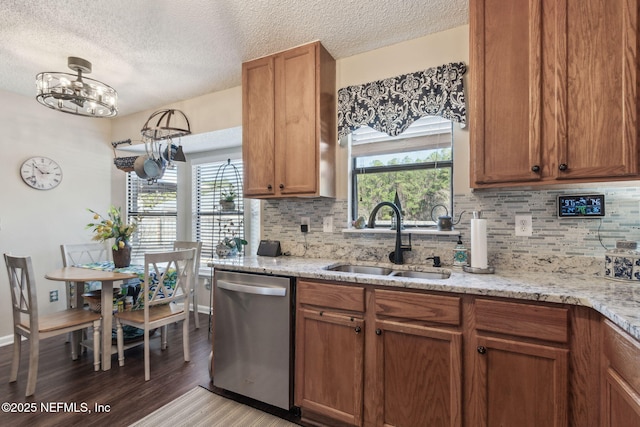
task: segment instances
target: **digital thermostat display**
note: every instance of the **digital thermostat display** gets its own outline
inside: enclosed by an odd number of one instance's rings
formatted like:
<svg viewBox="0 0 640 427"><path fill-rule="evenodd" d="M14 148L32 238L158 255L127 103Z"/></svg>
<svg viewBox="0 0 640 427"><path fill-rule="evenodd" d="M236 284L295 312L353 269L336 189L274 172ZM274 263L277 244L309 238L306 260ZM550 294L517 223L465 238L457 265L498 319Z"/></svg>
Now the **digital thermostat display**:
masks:
<svg viewBox="0 0 640 427"><path fill-rule="evenodd" d="M578 194L576 195L564 195L558 196L558 217L563 218L574 218L605 217L605 200L603 194L587 195Z"/></svg>

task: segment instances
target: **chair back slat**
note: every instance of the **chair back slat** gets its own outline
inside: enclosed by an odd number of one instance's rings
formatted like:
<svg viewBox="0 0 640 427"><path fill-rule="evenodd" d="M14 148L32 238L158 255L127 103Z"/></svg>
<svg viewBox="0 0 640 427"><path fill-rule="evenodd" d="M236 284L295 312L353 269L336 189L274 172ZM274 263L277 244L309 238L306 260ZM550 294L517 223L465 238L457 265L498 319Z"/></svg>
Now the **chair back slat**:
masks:
<svg viewBox="0 0 640 427"><path fill-rule="evenodd" d="M149 254L145 255L144 303L145 309L154 305L170 303L176 301L186 300L185 304L188 308L188 300L184 297L189 295L190 285L193 278L193 265L195 261L196 249L182 250Z"/></svg>
<svg viewBox="0 0 640 427"><path fill-rule="evenodd" d="M195 242L191 241L175 241L173 248L174 250L191 249L196 249L196 255L194 263L193 262L194 270L193 281L197 281L199 273L201 252L202 248L202 242L198 241ZM192 283L191 289L195 288Z"/></svg>
<svg viewBox="0 0 640 427"><path fill-rule="evenodd" d="M33 267L31 257L18 257L4 254L4 257L8 275L11 294L14 320L14 324L21 323L21 314L29 315L32 323L31 328L38 324L37 313L37 295L35 287Z"/></svg>
<svg viewBox="0 0 640 427"><path fill-rule="evenodd" d="M101 243L65 244L61 245L61 250L64 267L101 261L111 260L111 251L106 242Z"/></svg>

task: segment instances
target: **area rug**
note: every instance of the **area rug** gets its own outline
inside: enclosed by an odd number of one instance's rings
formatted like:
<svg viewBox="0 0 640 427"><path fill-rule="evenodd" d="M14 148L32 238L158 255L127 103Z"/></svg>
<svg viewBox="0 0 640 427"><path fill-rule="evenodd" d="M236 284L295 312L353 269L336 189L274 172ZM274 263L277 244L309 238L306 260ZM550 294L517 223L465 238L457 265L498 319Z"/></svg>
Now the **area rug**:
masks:
<svg viewBox="0 0 640 427"><path fill-rule="evenodd" d="M202 387L197 387L155 411L130 426L137 427L144 427L211 426L228 427L232 426L245 427L297 427L297 425L275 416L215 394Z"/></svg>

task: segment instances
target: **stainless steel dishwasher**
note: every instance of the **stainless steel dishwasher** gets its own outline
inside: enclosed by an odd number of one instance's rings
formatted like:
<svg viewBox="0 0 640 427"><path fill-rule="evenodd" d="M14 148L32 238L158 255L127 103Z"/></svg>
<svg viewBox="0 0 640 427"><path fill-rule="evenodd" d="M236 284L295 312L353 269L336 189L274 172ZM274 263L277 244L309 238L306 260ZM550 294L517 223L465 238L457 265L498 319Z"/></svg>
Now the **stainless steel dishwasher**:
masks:
<svg viewBox="0 0 640 427"><path fill-rule="evenodd" d="M292 409L293 381L292 352L293 326L293 315L292 278L214 270L214 363L213 382L214 386L287 410Z"/></svg>

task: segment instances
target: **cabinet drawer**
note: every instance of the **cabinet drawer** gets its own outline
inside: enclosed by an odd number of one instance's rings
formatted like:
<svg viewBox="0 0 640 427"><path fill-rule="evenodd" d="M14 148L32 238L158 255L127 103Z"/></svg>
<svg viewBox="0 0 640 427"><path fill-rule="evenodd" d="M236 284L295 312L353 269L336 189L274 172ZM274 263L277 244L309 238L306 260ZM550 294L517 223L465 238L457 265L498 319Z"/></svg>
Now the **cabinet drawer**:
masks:
<svg viewBox="0 0 640 427"><path fill-rule="evenodd" d="M617 327L608 321L604 321L603 336L603 351L605 356L608 360L611 367L622 376L627 383L633 388L635 392L640 394L640 344Z"/></svg>
<svg viewBox="0 0 640 427"><path fill-rule="evenodd" d="M568 309L534 305L480 299L476 299L475 303L476 315L476 329L486 331L564 343L568 342Z"/></svg>
<svg viewBox="0 0 640 427"><path fill-rule="evenodd" d="M361 312L365 312L365 290L363 287L338 285L305 281L299 280L297 286L297 299L299 303Z"/></svg>
<svg viewBox="0 0 640 427"><path fill-rule="evenodd" d="M460 297L454 297L408 292L381 290L375 290L375 304L376 314L380 315L417 320L435 322L451 325L460 325Z"/></svg>

